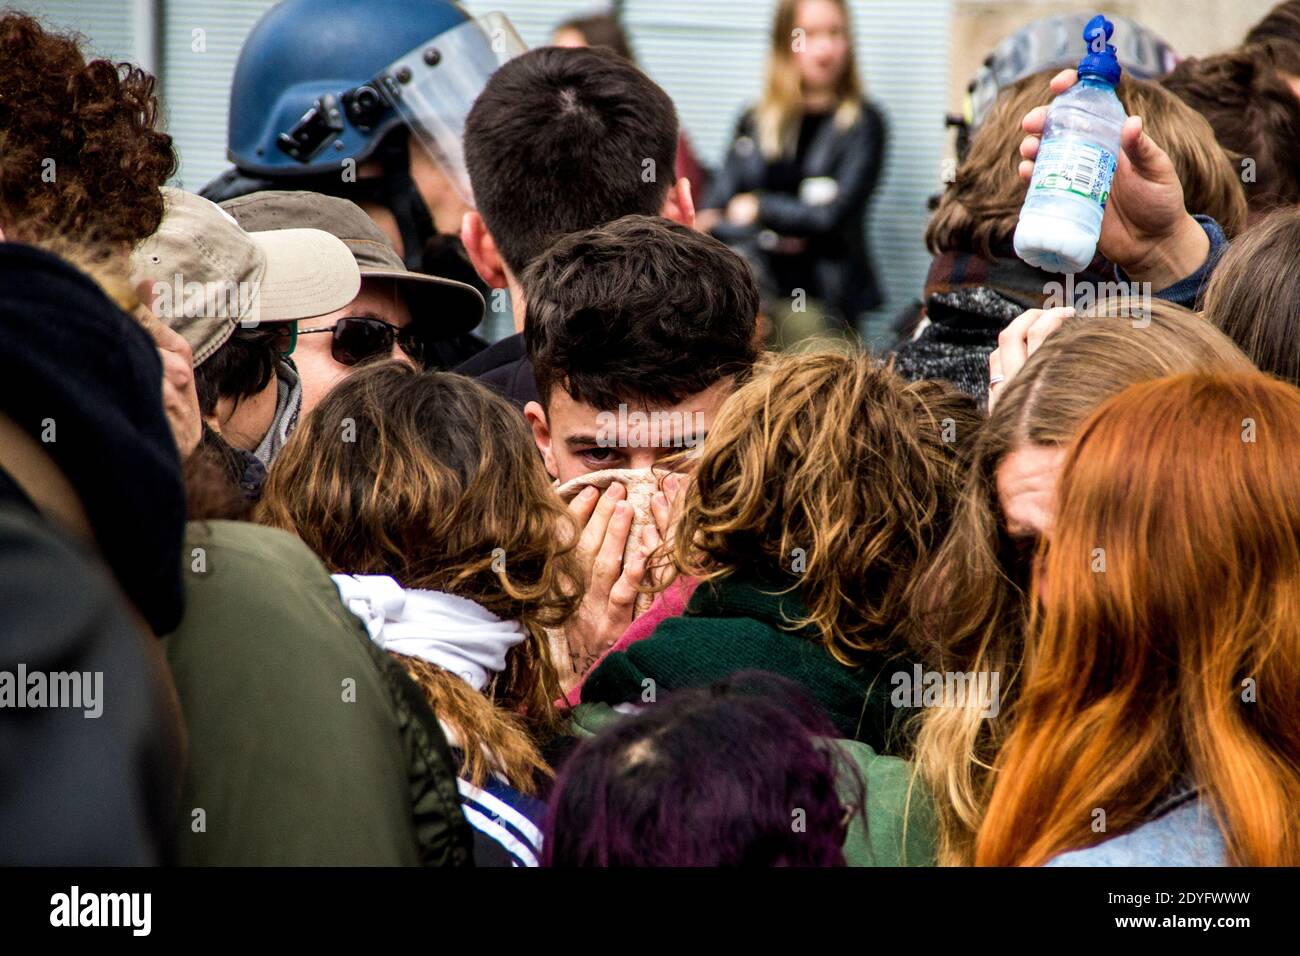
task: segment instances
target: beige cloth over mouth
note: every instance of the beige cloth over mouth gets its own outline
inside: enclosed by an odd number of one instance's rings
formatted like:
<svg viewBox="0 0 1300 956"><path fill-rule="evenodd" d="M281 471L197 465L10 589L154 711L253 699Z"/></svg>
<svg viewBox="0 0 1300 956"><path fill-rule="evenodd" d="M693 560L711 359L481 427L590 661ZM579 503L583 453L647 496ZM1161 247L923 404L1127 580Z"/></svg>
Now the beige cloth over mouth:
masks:
<svg viewBox="0 0 1300 956"><path fill-rule="evenodd" d="M661 483L671 472L649 468L637 469L608 469L584 474L556 486L557 493L566 503L571 501L588 486L603 490L615 482L623 484L627 493L626 500L633 508L633 521L624 552L624 561L633 550L641 545L644 529L654 523L651 500L656 491L660 490ZM552 653L557 655L556 659L568 659L568 646L562 630L550 630ZM644 612L654 600L654 595L642 593L637 596L633 612L634 618Z"/></svg>

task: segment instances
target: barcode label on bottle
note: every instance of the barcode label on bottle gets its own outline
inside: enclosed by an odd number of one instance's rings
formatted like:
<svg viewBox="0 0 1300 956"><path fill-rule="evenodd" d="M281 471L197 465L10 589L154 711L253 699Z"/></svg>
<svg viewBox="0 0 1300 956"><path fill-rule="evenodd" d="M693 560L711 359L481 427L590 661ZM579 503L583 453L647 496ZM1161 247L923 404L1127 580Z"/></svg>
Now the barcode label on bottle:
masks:
<svg viewBox="0 0 1300 956"><path fill-rule="evenodd" d="M1036 160L1031 185L1032 190L1062 190L1079 195L1105 206L1116 165L1116 156L1104 149L1076 141L1058 140L1042 144Z"/></svg>

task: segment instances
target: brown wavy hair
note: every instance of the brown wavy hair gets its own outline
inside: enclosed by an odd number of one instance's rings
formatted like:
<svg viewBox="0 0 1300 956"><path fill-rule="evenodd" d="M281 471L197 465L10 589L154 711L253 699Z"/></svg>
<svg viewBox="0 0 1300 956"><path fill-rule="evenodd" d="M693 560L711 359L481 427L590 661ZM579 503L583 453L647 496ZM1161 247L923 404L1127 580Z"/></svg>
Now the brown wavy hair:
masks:
<svg viewBox="0 0 1300 956"><path fill-rule="evenodd" d="M1143 824L1159 801L1193 783L1223 832L1229 865L1300 866L1300 469L1300 390L1259 373L1214 376L1186 375L1134 385L1099 408L1082 427L1067 453L1060 478L1058 518L1032 591L1039 596L1027 633L1024 676L1017 721L993 768L995 785L976 844L978 865L1036 865ZM1094 808L1105 809L1105 833L1092 830ZM1246 696L1250 681L1259 688L1258 698Z"/></svg>
<svg viewBox="0 0 1300 956"><path fill-rule="evenodd" d="M973 839L988 801L988 768L1014 718L1013 706L1028 614L1029 560L1034 552L1007 534L997 491L997 470L1007 456L1024 446L1065 447L1079 426L1099 404L1136 382L1184 372L1250 370L1250 362L1227 337L1194 312L1157 298L1146 305L1110 298L1103 307L1068 318L1040 347L1011 382L977 438L951 528L912 592L911 635L916 652L936 671L997 674L1003 699L997 717L988 718L976 707L925 708L916 737L916 769L935 796L940 818L940 864L967 865L973 860ZM1133 317L1141 307L1151 324L1136 328Z"/></svg>
<svg viewBox="0 0 1300 956"><path fill-rule="evenodd" d="M1282 41L1289 44L1300 42L1300 0L1284 0L1276 5L1249 30L1244 40L1245 45L1271 41Z"/></svg>
<svg viewBox="0 0 1300 956"><path fill-rule="evenodd" d="M1222 148L1228 152L1238 176L1253 173L1242 180L1252 217L1300 202L1300 161L1294 146L1300 139L1300 101L1275 64L1282 48L1276 44L1248 45L1206 57L1184 59L1158 82L1207 119Z"/></svg>
<svg viewBox="0 0 1300 956"><path fill-rule="evenodd" d="M1265 215L1227 249L1206 287L1204 306L1205 316L1234 340L1260 369L1300 386L1300 275L1295 266L1300 253L1300 210L1290 206Z"/></svg>
<svg viewBox="0 0 1300 956"><path fill-rule="evenodd" d="M520 621L529 633L527 639L508 653L507 664L486 697L473 692L461 678L409 657L395 654L425 691L440 718L458 733L466 777L480 784L491 769L501 770L516 787L532 793L532 780L547 769L534 740L555 730L558 719L552 703L562 695L544 629L563 625L581 601L580 568L573 549L576 537L569 512L555 495L521 416L513 406L475 381L452 373L419 371L402 362L381 362L362 369L342 381L299 426L272 468L254 520L298 534L333 573L389 575L405 588L441 591L472 600L503 619Z"/></svg>
<svg viewBox="0 0 1300 956"><path fill-rule="evenodd" d="M764 582L789 582L788 591L797 587L809 614L791 627L815 626L827 650L841 663L854 667L865 652L895 648L894 637L902 626L915 573L937 545L956 504L964 458L981 420L973 401L941 382L907 382L880 361L860 351L821 350L764 357L753 378L729 396L710 427L678 520L671 557L674 570L708 580L738 575ZM804 570L791 574L794 549L803 549Z"/></svg>
<svg viewBox="0 0 1300 956"><path fill-rule="evenodd" d="M0 174L0 226L8 239L40 245L49 237L61 236L85 246L104 246L123 253L157 230L163 216L162 185L176 173L177 161L170 136L157 130L160 112L154 77L129 64L84 58L78 36L51 32L32 16L10 12L0 13L0 154L5 159ZM46 182L47 160L53 160L53 181Z"/></svg>
<svg viewBox="0 0 1300 956"><path fill-rule="evenodd" d="M1001 248L1009 249L1029 185L1018 176L1019 145L1025 134L1020 122L1026 113L1053 100L1048 81L1059 71L1051 68L1025 77L1004 90L971 140L970 151L956 170L954 180L945 190L926 230L926 245L933 254L952 251L973 252L990 258ZM1207 120L1158 83L1125 76L1115 90L1128 115L1142 115L1146 132L1169 156L1182 184L1187 211L1214 217L1230 239L1246 226L1247 212L1246 194L1228 154L1220 147Z"/></svg>

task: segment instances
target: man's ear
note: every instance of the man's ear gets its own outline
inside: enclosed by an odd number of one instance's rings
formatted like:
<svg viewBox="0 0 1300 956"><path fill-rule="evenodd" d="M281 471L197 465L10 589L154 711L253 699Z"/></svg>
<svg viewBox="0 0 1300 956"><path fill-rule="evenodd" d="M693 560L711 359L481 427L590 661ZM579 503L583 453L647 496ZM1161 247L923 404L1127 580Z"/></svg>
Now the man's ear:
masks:
<svg viewBox="0 0 1300 956"><path fill-rule="evenodd" d="M545 467L552 478L557 479L559 474L558 467L552 448L552 437L547 419L545 410L541 404L535 401L529 401L524 408L524 414L530 426L535 443L542 455Z"/></svg>
<svg viewBox="0 0 1300 956"><path fill-rule="evenodd" d="M662 216L689 228L695 228L696 212L690 182L686 177L679 177L668 191L661 213Z"/></svg>
<svg viewBox="0 0 1300 956"><path fill-rule="evenodd" d="M461 239L468 256L480 277L492 288L505 288L508 284L505 267L498 251L494 240L479 214L470 210L463 215L461 229Z"/></svg>

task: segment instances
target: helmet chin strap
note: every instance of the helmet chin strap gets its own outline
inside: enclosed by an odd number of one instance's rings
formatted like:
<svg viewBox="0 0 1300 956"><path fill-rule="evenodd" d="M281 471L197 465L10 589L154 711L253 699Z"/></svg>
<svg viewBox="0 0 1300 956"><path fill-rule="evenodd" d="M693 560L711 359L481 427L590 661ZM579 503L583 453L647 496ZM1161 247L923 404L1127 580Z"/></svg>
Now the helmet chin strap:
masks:
<svg viewBox="0 0 1300 956"><path fill-rule="evenodd" d="M399 157L386 150L382 158L384 172L380 188L382 197L379 201L391 211L396 221L403 246L403 259L407 269L421 272L425 246L435 235L435 227L429 210L410 173L406 143L403 138Z"/></svg>

